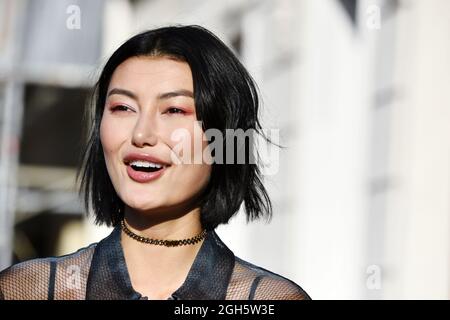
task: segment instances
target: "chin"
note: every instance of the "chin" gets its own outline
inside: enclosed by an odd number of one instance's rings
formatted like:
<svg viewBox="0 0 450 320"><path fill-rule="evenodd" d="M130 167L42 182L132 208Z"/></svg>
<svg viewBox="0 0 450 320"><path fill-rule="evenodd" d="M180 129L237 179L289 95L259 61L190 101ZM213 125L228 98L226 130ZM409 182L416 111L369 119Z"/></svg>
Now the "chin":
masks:
<svg viewBox="0 0 450 320"><path fill-rule="evenodd" d="M161 197L147 193L141 195L133 194L128 194L124 197L123 202L129 207L139 211L145 211L154 209L163 206L163 202L161 201Z"/></svg>
<svg viewBox="0 0 450 320"><path fill-rule="evenodd" d="M153 204L145 203L127 202L126 201L126 205L132 209L137 212L147 212L161 207L162 206Z"/></svg>

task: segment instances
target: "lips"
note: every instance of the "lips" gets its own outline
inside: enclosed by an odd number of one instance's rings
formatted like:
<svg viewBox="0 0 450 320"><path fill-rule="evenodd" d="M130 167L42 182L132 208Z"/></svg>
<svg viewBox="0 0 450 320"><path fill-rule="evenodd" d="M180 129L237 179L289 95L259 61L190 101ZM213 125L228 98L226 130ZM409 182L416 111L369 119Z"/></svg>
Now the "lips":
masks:
<svg viewBox="0 0 450 320"><path fill-rule="evenodd" d="M158 158L158 157L143 153L130 153L126 155L124 159L124 163L127 165L131 163L133 161L144 161L152 163L159 164L165 166L169 166L170 164Z"/></svg>
<svg viewBox="0 0 450 320"><path fill-rule="evenodd" d="M147 154L141 153L130 153L124 158L124 162L127 167L127 173L130 178L135 181L140 183L144 183L152 181L160 177L170 165L170 164L162 160L157 157Z"/></svg>

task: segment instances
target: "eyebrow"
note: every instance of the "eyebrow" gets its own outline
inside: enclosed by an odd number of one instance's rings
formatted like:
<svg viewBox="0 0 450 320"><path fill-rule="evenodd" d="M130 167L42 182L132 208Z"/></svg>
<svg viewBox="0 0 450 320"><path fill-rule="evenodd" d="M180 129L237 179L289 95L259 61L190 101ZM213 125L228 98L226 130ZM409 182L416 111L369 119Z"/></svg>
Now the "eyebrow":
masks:
<svg viewBox="0 0 450 320"><path fill-rule="evenodd" d="M163 100L179 96L184 96L192 98L194 98L193 92L189 90L184 89L180 89L174 91L162 93L158 95L157 99L159 100ZM113 88L108 92L107 97L108 97L115 94L124 95L129 97L137 101L138 99L136 94L131 91L125 89L117 88Z"/></svg>

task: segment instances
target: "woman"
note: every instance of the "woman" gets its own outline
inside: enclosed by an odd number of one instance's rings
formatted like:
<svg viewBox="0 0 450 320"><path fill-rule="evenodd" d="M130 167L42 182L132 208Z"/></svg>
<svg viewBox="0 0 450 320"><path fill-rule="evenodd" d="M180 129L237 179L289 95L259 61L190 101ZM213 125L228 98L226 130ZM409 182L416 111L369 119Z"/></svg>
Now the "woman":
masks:
<svg viewBox="0 0 450 320"><path fill-rule="evenodd" d="M213 34L199 26L175 26L156 29L135 36L122 45L106 63L95 88L92 125L79 176L87 211L93 211L98 223L114 227L112 233L100 242L63 257L31 260L11 267L0 274L1 299L309 299L308 295L297 285L288 279L237 258L218 237L214 230L220 224L227 223L243 203L249 220L271 215L271 204L261 180L258 166L249 159L253 157L251 149L232 145L225 134L223 145L212 141L210 134L225 133L227 129L261 132L258 116L258 95L252 78L231 51ZM243 151L246 161L235 163L235 156L239 157Z"/></svg>

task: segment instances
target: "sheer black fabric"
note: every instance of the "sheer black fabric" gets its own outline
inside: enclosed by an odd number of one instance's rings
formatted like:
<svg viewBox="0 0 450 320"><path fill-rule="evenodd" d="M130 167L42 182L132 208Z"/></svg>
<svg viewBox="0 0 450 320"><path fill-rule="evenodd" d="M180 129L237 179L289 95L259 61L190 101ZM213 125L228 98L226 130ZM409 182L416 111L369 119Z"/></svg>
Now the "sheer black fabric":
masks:
<svg viewBox="0 0 450 320"><path fill-rule="evenodd" d="M52 300L85 299L96 300L147 299L133 289L127 269L120 241L121 233L120 227L116 227L110 235L97 244L93 244L72 254L60 257L30 260L10 267L0 273L0 299L17 300L25 299ZM233 253L220 239L214 231L209 231L198 253L183 285L170 296L168 300L237 300L257 300L264 299L289 300L310 299L306 292L299 286L288 279L235 257Z"/></svg>

